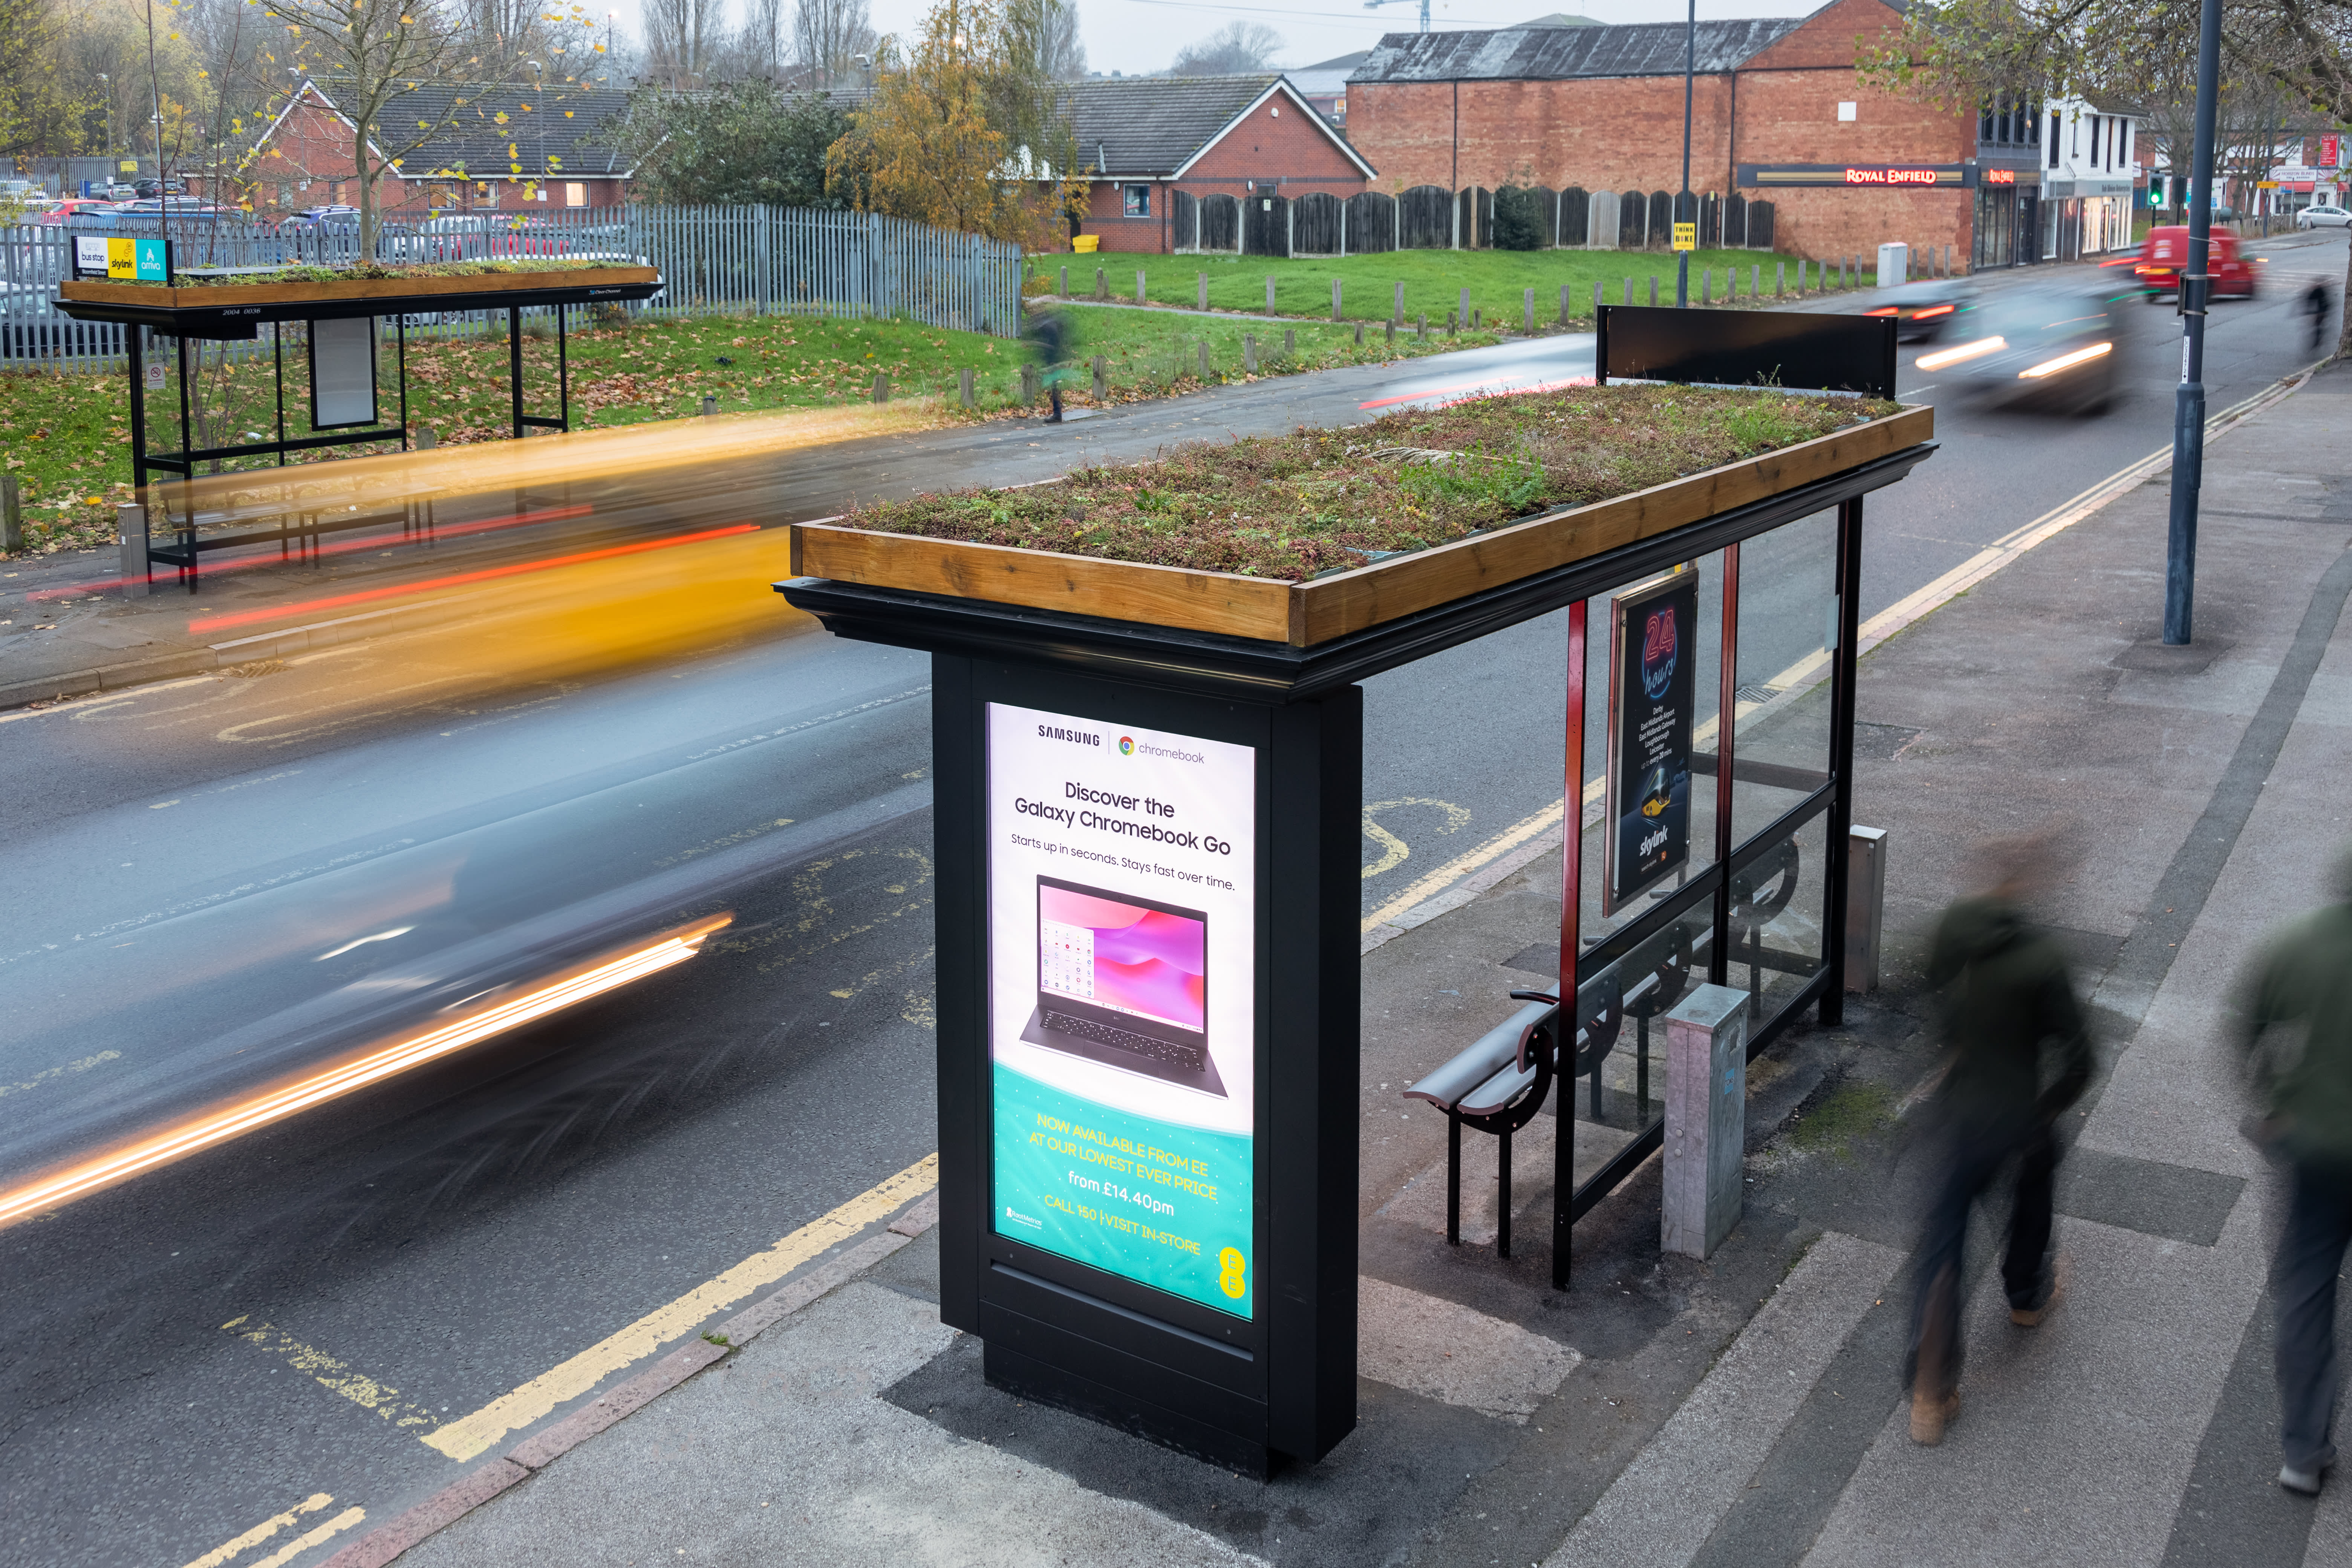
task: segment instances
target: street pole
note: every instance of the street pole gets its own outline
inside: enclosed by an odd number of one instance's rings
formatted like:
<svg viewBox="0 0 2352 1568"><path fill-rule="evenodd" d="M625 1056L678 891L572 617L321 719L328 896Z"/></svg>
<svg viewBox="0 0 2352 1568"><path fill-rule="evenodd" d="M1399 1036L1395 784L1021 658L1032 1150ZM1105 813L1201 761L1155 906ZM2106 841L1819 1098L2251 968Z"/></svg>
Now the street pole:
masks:
<svg viewBox="0 0 2352 1568"><path fill-rule="evenodd" d="M1685 106L1681 178L1674 222L1696 221L1689 183L1692 142L1695 58L1696 0L1690 0L1686 25ZM1688 276L1690 251L1677 249L1676 308L1688 307Z"/></svg>
<svg viewBox="0 0 2352 1568"><path fill-rule="evenodd" d="M2164 642L2171 647L2192 641L2195 552L2205 419L2205 391L2201 379L2207 304L2210 295L2209 258L2219 64L2221 0L2202 0L2192 168L2190 174L2188 255L2179 279L2178 298L2184 328L2180 382L2177 391L2166 582Z"/></svg>

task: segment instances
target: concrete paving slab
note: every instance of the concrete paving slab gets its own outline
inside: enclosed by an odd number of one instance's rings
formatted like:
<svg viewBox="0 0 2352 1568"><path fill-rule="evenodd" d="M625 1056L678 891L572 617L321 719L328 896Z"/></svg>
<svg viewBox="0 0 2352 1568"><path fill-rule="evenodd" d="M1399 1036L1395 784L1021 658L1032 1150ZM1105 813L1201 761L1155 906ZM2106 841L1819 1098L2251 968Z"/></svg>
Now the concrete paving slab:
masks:
<svg viewBox="0 0 2352 1568"><path fill-rule="evenodd" d="M936 1308L880 1286L856 1282L772 1331L737 1355L412 1551L402 1561L420 1568L543 1564L553 1552L572 1563L999 1565L1087 1564L1123 1560L1234 1568L1260 1561L1140 1505L1087 1494L1067 1479L982 1443L960 1438L878 1398L884 1389L944 1350L960 1336L938 1323Z"/></svg>
<svg viewBox="0 0 2352 1568"><path fill-rule="evenodd" d="M2107 1567L2160 1560L2203 1426L2210 1417L2246 1319L2260 1294L2265 1264L2255 1205L2241 1205L2219 1247L2200 1248L2062 1217L2057 1237L2073 1267L2067 1300L2034 1331L2014 1329L1992 1271L1971 1300L1965 1328L1969 1356L1959 1413L1939 1447L1923 1449L1909 1439L1907 1405L1899 1403L1805 1562L1810 1565L1955 1564L2012 1562Z"/></svg>
<svg viewBox="0 0 2352 1568"><path fill-rule="evenodd" d="M1830 1361L1866 1312L1884 1309L1886 1289L1902 1259L1895 1249L1830 1232L1820 1238L1692 1394L1550 1558L1550 1568L1686 1568L1732 1505Z"/></svg>
<svg viewBox="0 0 2352 1568"><path fill-rule="evenodd" d="M1582 1358L1572 1349L1470 1308L1366 1277L1359 1281L1359 1371L1362 1376L1520 1425L1551 1396Z"/></svg>

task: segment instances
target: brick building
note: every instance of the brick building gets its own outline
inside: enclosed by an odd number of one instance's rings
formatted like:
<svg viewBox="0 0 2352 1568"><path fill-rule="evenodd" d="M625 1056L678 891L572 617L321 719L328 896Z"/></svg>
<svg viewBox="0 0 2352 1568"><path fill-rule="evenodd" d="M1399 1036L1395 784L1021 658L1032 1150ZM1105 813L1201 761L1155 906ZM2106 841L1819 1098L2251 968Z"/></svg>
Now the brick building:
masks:
<svg viewBox="0 0 2352 1568"><path fill-rule="evenodd" d="M1288 217L1291 202L1309 195L1345 199L1370 188L1376 171L1297 89L1276 73L1221 77L1091 79L1074 84L1074 122L1079 151L1090 168L1088 205L1074 232L1098 236L1100 251L1158 253L1207 249L1289 254L1288 236L1260 232Z"/></svg>
<svg viewBox="0 0 2352 1568"><path fill-rule="evenodd" d="M392 99L379 121L391 127L447 122L448 128L402 157L378 180L376 199L383 214L414 219L436 213L539 212L556 207L607 207L624 204L629 170L617 149L601 144L626 103L626 91L571 82L535 85L427 85ZM257 215L274 216L325 205L358 205L352 122L333 101L334 83L306 79L299 92L257 141L244 177ZM380 169L387 163L379 149L372 159Z"/></svg>
<svg viewBox="0 0 2352 1568"><path fill-rule="evenodd" d="M1817 258L1868 252L1885 240L1953 248L1958 260L1971 256L1979 125L1974 118L1858 85L1855 46L1897 28L1902 15L1882 0L1832 0L1805 17L1703 21L1697 24L1692 113L1691 190L1767 197L1776 206L1775 248ZM1494 186L1516 183L1592 191L1675 191L1681 177L1685 26L1680 23L1387 35L1349 81L1349 134L1357 151L1380 169L1382 188Z"/></svg>

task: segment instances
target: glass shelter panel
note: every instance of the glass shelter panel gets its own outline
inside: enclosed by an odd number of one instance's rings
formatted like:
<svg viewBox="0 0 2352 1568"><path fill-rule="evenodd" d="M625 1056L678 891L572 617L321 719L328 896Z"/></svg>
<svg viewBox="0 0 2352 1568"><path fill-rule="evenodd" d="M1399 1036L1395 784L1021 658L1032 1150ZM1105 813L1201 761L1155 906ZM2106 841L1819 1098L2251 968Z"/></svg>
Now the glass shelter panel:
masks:
<svg viewBox="0 0 2352 1568"><path fill-rule="evenodd" d="M1828 510L1748 542L1740 548L1737 714L1734 726L1733 818L1735 848L1767 828L1827 783L1831 758L1832 618L1836 611L1836 512Z"/></svg>
<svg viewBox="0 0 2352 1568"><path fill-rule="evenodd" d="M1769 837L1761 853L1732 871L1729 934L1725 955L1725 984L1748 992L1750 1035L1770 1021L1820 972L1825 960L1824 931L1827 812L1818 811L1792 832Z"/></svg>

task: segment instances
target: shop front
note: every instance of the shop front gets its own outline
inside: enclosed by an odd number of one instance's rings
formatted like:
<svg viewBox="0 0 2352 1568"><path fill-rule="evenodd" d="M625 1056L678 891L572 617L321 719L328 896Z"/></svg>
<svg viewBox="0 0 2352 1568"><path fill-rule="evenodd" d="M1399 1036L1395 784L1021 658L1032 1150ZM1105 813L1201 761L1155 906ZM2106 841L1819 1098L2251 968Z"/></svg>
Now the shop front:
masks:
<svg viewBox="0 0 2352 1568"><path fill-rule="evenodd" d="M2135 183L2129 180L2051 181L2043 189L2039 256L2045 260L2066 261L2132 248Z"/></svg>
<svg viewBox="0 0 2352 1568"><path fill-rule="evenodd" d="M1974 194L1972 268L1976 271L2033 264L2043 258L2039 244L2040 170L2030 165L2019 167L1988 164L1979 167Z"/></svg>

